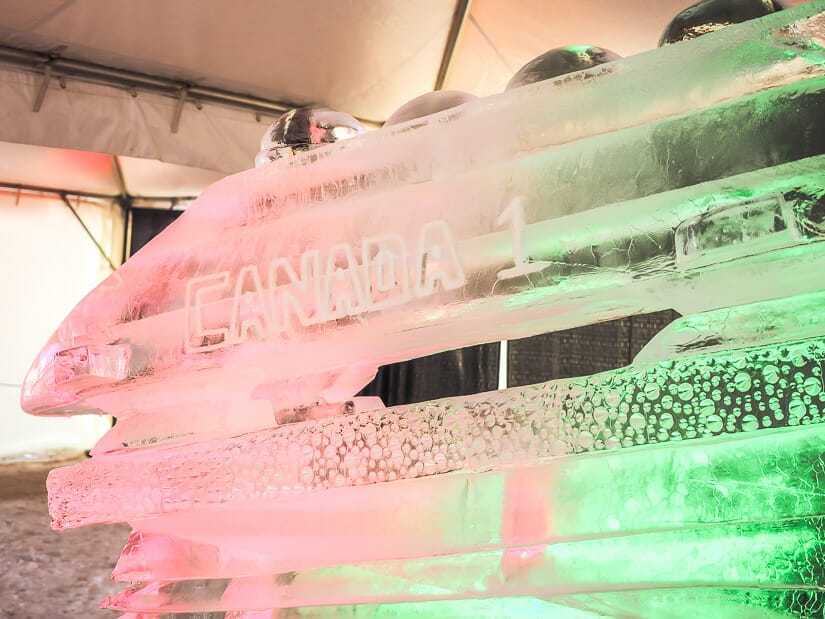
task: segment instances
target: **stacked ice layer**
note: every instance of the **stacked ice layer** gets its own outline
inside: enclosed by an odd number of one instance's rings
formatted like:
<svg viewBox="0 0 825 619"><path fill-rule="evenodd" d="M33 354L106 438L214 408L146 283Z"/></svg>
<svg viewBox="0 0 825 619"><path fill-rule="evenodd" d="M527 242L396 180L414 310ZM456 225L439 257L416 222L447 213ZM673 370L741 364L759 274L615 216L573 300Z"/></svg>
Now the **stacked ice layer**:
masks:
<svg viewBox="0 0 825 619"><path fill-rule="evenodd" d="M34 414L111 413L119 419L88 461L49 475L50 508L56 528L125 520L135 528L114 573L133 586L104 603L130 619L149 618L596 616L817 617L825 608L822 550L825 489L825 328L822 323L825 262L825 3L818 2L610 65L609 70L538 84L230 177L210 188L181 218L76 307L38 357L25 383L23 405ZM463 345L533 334L671 306L686 315L652 342L630 367L586 377L387 409L352 397L380 364Z"/></svg>
<svg viewBox="0 0 825 619"><path fill-rule="evenodd" d="M302 423L221 443L128 456L103 456L49 477L53 515L66 526L126 518L136 528L114 573L119 580L144 582L105 602L112 608L150 613L306 607L307 616L316 616L315 606L358 604L353 616L462 615L448 599L497 598L486 612L501 611L506 598L538 597L563 607L583 593L619 594L628 590L691 589L706 610L751 612L756 601L721 589L788 590L763 616L794 615L789 600L808 590L817 601L822 582L825 444L823 371L825 339L821 336L643 364L590 377L413 406ZM784 309L789 314L804 314L809 297L758 306L753 315ZM344 471L352 472L313 488L308 470ZM414 479L379 483L396 475ZM656 616L652 607L640 616Z"/></svg>
<svg viewBox="0 0 825 619"><path fill-rule="evenodd" d="M608 607L610 616L766 616L816 616L822 611L825 426L821 424L825 395L822 385L825 340L821 337L634 367L578 381L525 389L562 392L560 422L542 428L542 420L554 417L552 408L525 410L538 442L568 437L565 426L590 434L572 450L597 449L606 436L629 438L628 446L540 458L516 455L514 464L479 467L407 480L342 487L263 499L213 496L214 504L180 507L170 502L148 519L128 515L136 529L115 571L116 579L143 582L106 601L107 606L152 616L173 612L238 612L232 617L329 616L505 616L520 612L565 616L598 616ZM466 437L494 443L493 430L521 411L492 399L479 424L461 422ZM92 469L93 459L76 481L107 505L99 488L118 474L112 461ZM346 439L346 420L331 420L303 428L305 435L338 439L324 430L334 421L344 429L341 446L369 445L376 430L355 431ZM403 449L416 441L403 431L412 411L389 412L403 441L400 452L426 462L436 448L418 455ZM131 482L136 499L159 489L145 479ZM203 467L183 461L181 477L195 479ZM456 451L473 454L471 440L464 440ZM366 457L353 466L375 469ZM220 456L213 471L221 475ZM447 413L442 425L452 427Z"/></svg>

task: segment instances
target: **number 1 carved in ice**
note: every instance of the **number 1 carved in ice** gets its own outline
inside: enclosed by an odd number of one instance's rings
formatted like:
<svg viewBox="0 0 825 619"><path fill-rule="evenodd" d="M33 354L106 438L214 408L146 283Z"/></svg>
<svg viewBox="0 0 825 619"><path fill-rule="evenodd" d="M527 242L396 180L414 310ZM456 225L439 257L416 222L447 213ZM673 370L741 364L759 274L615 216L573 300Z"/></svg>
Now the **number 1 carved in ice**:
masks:
<svg viewBox="0 0 825 619"><path fill-rule="evenodd" d="M522 233L525 226L524 219L523 197L518 197L511 200L497 219L497 224L502 225L510 221L514 267L501 270L497 274L497 279L504 280L539 272L551 263L543 261L531 261L524 250Z"/></svg>

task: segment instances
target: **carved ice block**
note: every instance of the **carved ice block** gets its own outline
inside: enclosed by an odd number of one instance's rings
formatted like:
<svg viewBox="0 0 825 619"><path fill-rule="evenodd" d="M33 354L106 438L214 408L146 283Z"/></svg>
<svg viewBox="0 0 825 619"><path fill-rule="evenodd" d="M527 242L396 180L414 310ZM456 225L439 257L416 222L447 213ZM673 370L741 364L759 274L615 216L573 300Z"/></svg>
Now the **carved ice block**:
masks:
<svg viewBox="0 0 825 619"><path fill-rule="evenodd" d="M680 44L512 91L275 162L222 180L74 309L36 359L21 394L24 409L40 416L106 412L119 420L83 463L50 473L49 506L56 529L125 519L135 529L114 572L131 587L103 603L130 618L458 617L513 616L756 617L817 616L823 613L823 518L825 514L825 284L825 3L814 2ZM595 375L392 408L355 396L380 365L466 345L519 337L670 307L684 315L647 345L630 366Z"/></svg>

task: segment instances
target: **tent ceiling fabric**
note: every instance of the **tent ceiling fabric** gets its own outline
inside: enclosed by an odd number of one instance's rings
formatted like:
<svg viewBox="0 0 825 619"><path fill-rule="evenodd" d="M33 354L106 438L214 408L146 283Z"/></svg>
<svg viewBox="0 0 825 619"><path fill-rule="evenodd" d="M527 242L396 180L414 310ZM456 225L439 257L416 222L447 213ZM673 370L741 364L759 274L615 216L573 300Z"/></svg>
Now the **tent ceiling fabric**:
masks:
<svg viewBox="0 0 825 619"><path fill-rule="evenodd" d="M0 142L0 182L53 188L74 192L117 196L120 192L114 172L111 155L90 152L51 148L39 146Z"/></svg>
<svg viewBox="0 0 825 619"><path fill-rule="evenodd" d="M121 194L112 156L107 154L4 142L0 142L0 186L22 185L62 190L69 194L92 194L115 197ZM195 197L206 187L223 177L222 173L146 159L120 156L118 160L128 192L131 196L150 199L174 197Z"/></svg>
<svg viewBox="0 0 825 619"><path fill-rule="evenodd" d="M0 45L40 52L58 52L65 58L293 104L320 104L380 123L407 100L433 89L459 0L352 0L348 2L328 0L145 0L129 2L102 0L1 0ZM127 187L135 195L191 194L215 178L251 167L263 130L273 118L216 103L187 101L176 133L172 129L177 100L161 93L129 92L122 86L88 82L77 78L51 79L39 113L32 108L43 80L41 74L9 65L0 68L0 141L122 155ZM568 0L473 0L443 86L484 96L501 91L518 67L548 49L569 44L597 44L627 56L654 48L669 19L696 0ZM66 188L94 187L108 189L114 181L97 176L93 165L85 178L75 165L71 174L57 169L66 162L52 153L41 160L26 148L12 154L12 144L0 144L0 155L19 164L0 166L0 183L46 184ZM784 0L789 5L803 4L806 0ZM146 158L165 162L173 166L147 162Z"/></svg>
<svg viewBox="0 0 825 619"><path fill-rule="evenodd" d="M483 96L501 92L515 72L527 62L547 50L567 45L588 44L607 48L623 56L630 56L655 48L665 27L676 14L698 0L623 0L619 1L593 0L559 1L511 0L473 0L470 17L465 25L447 82L446 88L468 91Z"/></svg>
<svg viewBox="0 0 825 619"><path fill-rule="evenodd" d="M453 0L378 0L366 2L336 2L328 0L243 0L237 3L224 0L142 0L138 2L112 2L108 0L4 0L0 44L43 52L65 45L62 55L99 64L297 104L323 104L361 118L381 121L403 102L433 88L455 8Z"/></svg>
<svg viewBox="0 0 825 619"><path fill-rule="evenodd" d="M125 184L129 194L146 198L153 198L173 196L196 196L209 185L219 180L225 175L214 171L167 163L154 160L121 156L119 162L124 176Z"/></svg>
<svg viewBox="0 0 825 619"><path fill-rule="evenodd" d="M635 55L656 48L665 28L675 15L698 0L490 0L473 0L470 15L464 27L445 88L468 91L479 96L486 96L502 91L513 74L522 66L545 51L562 46L582 44L595 45L609 49L624 57ZM801 5L811 0L782 0L786 6Z"/></svg>
<svg viewBox="0 0 825 619"><path fill-rule="evenodd" d="M171 126L176 104L175 99L163 95L145 92L133 97L123 88L71 79L66 79L62 88L58 80L50 80L40 112L32 112L32 105L43 78L33 73L0 67L0 137L3 141L132 156L217 171L226 175L251 167L262 135L271 118L257 118L252 112L215 104L204 104L199 110L192 101L185 104L177 133L172 133ZM43 171L34 171L39 177Z"/></svg>

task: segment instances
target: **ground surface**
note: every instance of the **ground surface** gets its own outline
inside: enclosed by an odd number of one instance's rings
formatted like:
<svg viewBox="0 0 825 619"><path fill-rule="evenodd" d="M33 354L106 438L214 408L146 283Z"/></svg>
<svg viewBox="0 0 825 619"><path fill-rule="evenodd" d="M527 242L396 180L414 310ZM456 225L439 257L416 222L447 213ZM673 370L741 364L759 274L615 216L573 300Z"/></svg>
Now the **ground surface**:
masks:
<svg viewBox="0 0 825 619"><path fill-rule="evenodd" d="M98 601L125 586L111 582L109 576L128 536L128 525L102 525L58 532L50 530L45 485L46 475L50 469L70 462L55 463L24 463L0 464L0 619L48 619L62 617L81 619L116 618L118 613L97 609Z"/></svg>

